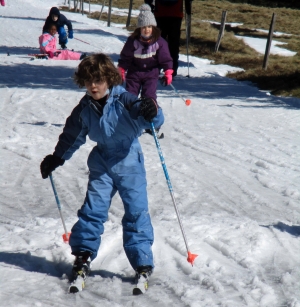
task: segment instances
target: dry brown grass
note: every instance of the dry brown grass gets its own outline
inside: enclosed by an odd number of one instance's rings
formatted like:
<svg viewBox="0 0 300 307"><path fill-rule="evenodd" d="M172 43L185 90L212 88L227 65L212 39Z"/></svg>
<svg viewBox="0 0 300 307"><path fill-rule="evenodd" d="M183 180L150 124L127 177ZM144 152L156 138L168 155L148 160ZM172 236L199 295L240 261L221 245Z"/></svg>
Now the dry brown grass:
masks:
<svg viewBox="0 0 300 307"><path fill-rule="evenodd" d="M244 72L232 73L227 76L241 80L246 80L254 82L259 88L270 91L276 95L280 95L300 97L300 37L299 33L300 21L300 10L296 10L283 8L269 8L261 7L245 4L239 4L231 3L225 0L194 0L192 11L192 26L191 39L189 47L189 54L213 60L215 64L226 64L243 68ZM274 12L276 15L275 31L293 35L289 36L283 35L272 38L287 43L283 47L298 53L294 57L287 57L270 55L267 70L263 70L262 66L264 55L258 54L255 50L244 44L242 40L237 39L235 35L267 38L267 33L256 30L259 29L269 30L271 19ZM213 21L220 22L222 13L225 9L227 12L227 23L239 23L243 24L237 27L226 26L224 35L220 45L219 52L215 53L214 50L220 27L207 21ZM181 35L181 43L180 52L186 55L186 47L185 24L183 19ZM113 6L120 8L128 8L129 4L129 0L113 0ZM127 17L123 17L112 15L111 22L126 24ZM133 9L137 9L145 1L141 0L135 0L133 4ZM132 18L129 30L134 30L136 23L136 18ZM99 19L100 12L90 14L91 18ZM107 14L102 14L101 20L107 20ZM90 2L102 4L104 1L96 0ZM101 7L99 4L99 11Z"/></svg>

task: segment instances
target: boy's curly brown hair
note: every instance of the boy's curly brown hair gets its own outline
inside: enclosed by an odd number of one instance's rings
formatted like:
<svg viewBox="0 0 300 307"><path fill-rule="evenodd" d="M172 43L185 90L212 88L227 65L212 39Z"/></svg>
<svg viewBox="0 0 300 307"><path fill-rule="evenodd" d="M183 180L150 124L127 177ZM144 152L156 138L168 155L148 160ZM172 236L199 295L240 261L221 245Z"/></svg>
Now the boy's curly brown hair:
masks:
<svg viewBox="0 0 300 307"><path fill-rule="evenodd" d="M88 82L94 81L101 82L106 82L109 89L113 86L118 85L122 83L122 79L120 74L118 70L115 66L111 59L106 55L102 53L98 53L100 54L95 54L87 57L83 59L74 75L74 80L77 85L81 88L85 86L85 81Z"/></svg>

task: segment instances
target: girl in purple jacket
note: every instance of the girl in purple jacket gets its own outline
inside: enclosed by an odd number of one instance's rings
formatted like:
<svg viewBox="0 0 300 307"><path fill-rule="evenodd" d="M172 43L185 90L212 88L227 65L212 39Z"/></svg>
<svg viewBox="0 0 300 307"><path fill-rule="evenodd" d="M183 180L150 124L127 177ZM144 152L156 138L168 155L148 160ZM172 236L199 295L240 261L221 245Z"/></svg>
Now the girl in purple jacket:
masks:
<svg viewBox="0 0 300 307"><path fill-rule="evenodd" d="M169 50L167 42L160 36L160 31L156 26L156 21L149 5L143 4L140 8L140 13L138 17L138 26L133 33L127 40L121 52L118 64L119 70L121 74L123 82L125 81L125 73L127 70L126 79L126 90L134 95L138 96L141 90L141 97L150 97L156 100L157 96L156 95L157 83L160 70L163 69L165 76L163 79L163 85L168 85L172 83L173 63Z"/></svg>

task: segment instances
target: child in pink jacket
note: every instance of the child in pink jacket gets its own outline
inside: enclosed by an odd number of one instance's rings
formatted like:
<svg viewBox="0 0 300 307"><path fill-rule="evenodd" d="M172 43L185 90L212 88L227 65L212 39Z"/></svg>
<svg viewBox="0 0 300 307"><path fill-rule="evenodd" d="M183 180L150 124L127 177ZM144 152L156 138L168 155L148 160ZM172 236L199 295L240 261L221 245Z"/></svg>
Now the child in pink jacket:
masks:
<svg viewBox="0 0 300 307"><path fill-rule="evenodd" d="M52 24L49 27L48 32L42 34L39 38L40 49L41 53L46 54L47 54L50 59L57 60L81 60L88 55L84 54L86 53L81 53L75 52L68 50L57 50L56 45L57 45L57 41L55 35L57 33L57 29L56 25Z"/></svg>

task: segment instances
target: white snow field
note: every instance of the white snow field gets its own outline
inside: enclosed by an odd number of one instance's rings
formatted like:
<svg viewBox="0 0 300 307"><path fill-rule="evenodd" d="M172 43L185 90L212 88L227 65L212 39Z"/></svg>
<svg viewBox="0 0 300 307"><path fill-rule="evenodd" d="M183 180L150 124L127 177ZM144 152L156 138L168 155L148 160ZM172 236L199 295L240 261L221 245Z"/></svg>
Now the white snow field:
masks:
<svg viewBox="0 0 300 307"><path fill-rule="evenodd" d="M145 156L148 184L149 206L155 233L154 251L155 269L145 296L132 296L134 272L123 251L121 219L123 214L123 205L118 195L113 200L98 256L92 264L92 273L83 292L68 294L68 279L74 258L71 254L69 245L62 241L63 228L50 182L42 179L39 171L40 163L45 156L52 153L67 117L85 93L76 87L72 78L79 61L30 60L27 54L38 52L38 39L50 7L63 5L63 0L7 0L7 5L0 8L0 95L1 99L0 194L0 267L1 277L0 306L11 307L83 306L202 307L241 307L246 306L257 307L300 307L300 99L275 97L246 82L240 82L224 77L226 72L240 69L224 65L213 65L210 61L190 56L189 79L186 55L180 55L179 77L172 83L183 96L193 101L188 108L171 87L158 87L158 102L162 106L166 120L161 130L166 136L160 141L178 205L191 253L198 254L193 267L187 261L187 252L153 138L147 134L140 137ZM116 64L128 32L119 25L108 28L105 22L88 19L85 15L63 12L73 22L74 38L68 42L68 48L90 54L100 52L110 55ZM87 157L94 144L89 140L71 159L53 173L68 231L77 220L76 214L84 200L88 176Z"/></svg>

